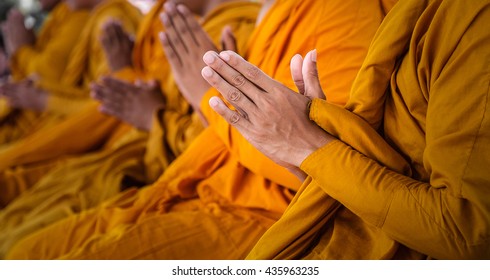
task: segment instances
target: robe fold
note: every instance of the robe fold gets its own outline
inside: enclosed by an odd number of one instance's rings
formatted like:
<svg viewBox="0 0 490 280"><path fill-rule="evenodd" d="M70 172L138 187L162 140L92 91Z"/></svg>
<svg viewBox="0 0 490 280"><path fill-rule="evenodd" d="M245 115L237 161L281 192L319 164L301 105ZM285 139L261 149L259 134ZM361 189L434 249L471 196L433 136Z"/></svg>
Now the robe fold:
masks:
<svg viewBox="0 0 490 280"><path fill-rule="evenodd" d="M55 258L76 259L124 259L143 258L166 259L243 259L261 235L280 217L294 195L294 190L299 188L300 182L281 167L264 158L257 158L259 165L253 167L251 156L244 151L256 152L237 133L206 106L204 99L202 109L211 125L170 165L156 183L140 190L130 189L105 202L98 207L60 221L27 237L15 245L9 253L8 258L49 259ZM313 49L317 49L319 57L326 57L325 63L319 63L322 84L328 89L327 94L338 103L347 100L350 87L363 60L373 36L384 16L379 1L353 1L278 0L274 5L252 35L246 55L250 62L264 69L266 73L293 88L294 84L290 76L289 60L296 53L304 54ZM205 98L218 93L214 91L207 94ZM354 6L357 13L351 12ZM336 79L338 84L329 80ZM285 178L276 175L285 174Z"/></svg>
<svg viewBox="0 0 490 280"><path fill-rule="evenodd" d="M351 98L344 108L339 108L320 100L313 100L309 117L326 131L339 139L324 146L305 159L300 167L310 176L304 183L294 200L279 221L267 231L249 255L248 259L410 259L417 258L460 259L488 259L490 255L490 176L487 169L490 164L490 121L489 117L490 39L490 1L455 1L428 0L424 1L400 1L387 16L375 38L352 89Z"/></svg>
<svg viewBox="0 0 490 280"><path fill-rule="evenodd" d="M13 80L19 81L33 74L37 74L40 79L60 80L68 62L70 54L80 35L79 31L83 28L89 16L89 11L85 10L71 10L65 2L60 2L49 14L41 29L34 45L24 46L20 48L14 53L10 59L10 69Z"/></svg>
<svg viewBox="0 0 490 280"><path fill-rule="evenodd" d="M139 11L125 0L108 0L96 6L91 12L81 31L72 31L80 34L78 39L69 56L66 66L58 76L54 75L38 81L36 85L49 93L46 110L40 113L29 110L14 110L2 118L0 129L0 144L12 143L21 139L36 131L53 125L61 121L66 116L78 111L84 107L88 101L88 84L97 77L108 72L108 66L106 62L100 41L100 37L102 33L102 25L110 18L119 20L128 32L133 33L137 28L141 15Z"/></svg>
<svg viewBox="0 0 490 280"><path fill-rule="evenodd" d="M0 234L0 243L4 244L0 249L0 254L5 251L16 241L28 233L69 215L94 207L104 200L120 192L121 185L132 187L134 183L154 182L170 162L185 149L202 130L201 121L192 113L188 104L180 94L171 74L169 65L166 61L158 36L163 29L159 16L162 11L164 1L160 1L145 18L138 33L133 54L134 66L115 73L117 77L124 77L129 81L140 79L153 79L159 81L166 101L166 110L159 111L155 116L155 124L150 134L140 131L101 113L93 106L59 125L27 139L19 149L3 153L3 159L10 155L10 164L14 161L32 163L5 169L4 176L11 176L4 181L16 186L21 184L31 184L32 188L14 201L0 213L0 227L7 229L4 234ZM215 44L219 44L222 29L227 25L231 27L237 39L238 49L245 49L249 34L253 32L260 5L245 1L238 1L218 5L202 19L202 26ZM52 152L59 157L49 161L43 156ZM65 156L68 151L75 158L69 159ZM39 171L52 170L47 175ZM36 185L34 180L44 175ZM69 137L70 141L64 140L63 136ZM21 149L21 153L13 153Z"/></svg>
<svg viewBox="0 0 490 280"><path fill-rule="evenodd" d="M13 110L11 114L7 115L0 126L0 143L10 142L0 147L0 153L6 153L6 157L0 156L5 167L10 166L15 167L0 174L0 206L4 206L26 189L35 181L21 176L26 172L36 177L46 172L46 168L37 166L17 167L15 163L10 161L10 157L17 157L17 151L24 155L30 163L36 160L36 155L25 155L25 152L33 150L35 146L44 144L45 140L39 140L34 133L47 130L47 139L53 139L50 128L61 122L69 115L90 105L89 97L89 83L98 77L109 72L109 68L100 41L103 24L111 18L120 21L127 32L132 33L137 29L141 16L140 11L124 0L108 0L98 5L91 11L90 16L84 26L76 46L70 54L69 61L60 80L41 79L37 84L49 93L47 111L39 113L28 110ZM63 145L60 141L56 141L56 147ZM72 148L73 143L66 144ZM49 166L54 166L50 161ZM27 139L31 136L35 139ZM26 140L27 144L21 144ZM45 148L42 152L47 152Z"/></svg>
<svg viewBox="0 0 490 280"><path fill-rule="evenodd" d="M69 62L70 55L80 36L79 30L83 28L89 16L89 11L85 10L79 10L73 11L64 3L60 3L52 10L43 25L37 37L34 45L27 45L20 48L11 56L9 61L12 79L17 82L35 74L41 79L60 80L66 67ZM19 114L9 107L5 99L0 98L0 125L4 125L12 115ZM9 141L9 137L0 138L0 144Z"/></svg>

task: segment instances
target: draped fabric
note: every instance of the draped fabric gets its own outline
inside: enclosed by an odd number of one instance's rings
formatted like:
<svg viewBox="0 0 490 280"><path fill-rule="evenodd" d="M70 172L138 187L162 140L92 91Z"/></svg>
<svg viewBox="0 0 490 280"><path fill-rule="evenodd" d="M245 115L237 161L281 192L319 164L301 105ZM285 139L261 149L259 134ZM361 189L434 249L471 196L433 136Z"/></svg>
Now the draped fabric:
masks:
<svg viewBox="0 0 490 280"><path fill-rule="evenodd" d="M328 144L311 155L302 163L301 168L310 175L283 216L261 239L249 255L249 259L379 259L400 258L489 259L490 205L489 195L490 177L487 169L490 163L489 138L490 129L488 100L489 90L490 32L488 28L490 9L490 1L454 1L429 0L425 1L400 1L388 15L377 33L365 61L353 86L350 99L344 109L314 99L309 117L325 130L340 140Z"/></svg>
<svg viewBox="0 0 490 280"><path fill-rule="evenodd" d="M275 163L258 158L262 163L249 169L249 159L242 151L252 151L237 133L207 107L207 98L217 92L210 91L202 101L202 108L210 124L198 137L166 170L156 183L141 190L130 189L105 202L98 207L60 221L25 238L10 251L9 258L49 259L54 258L124 259L128 258L229 259L244 258L263 232L279 218L294 195L293 190L299 188L300 182ZM384 15L378 1L352 1L278 0L251 36L246 56L251 62L264 69L267 74L291 86L289 59L296 53L305 54L316 47L320 60L320 73L328 73L321 77L323 85L332 85L327 93L333 100L347 100L348 93L357 71L352 67L360 67L372 38ZM336 78L342 85L326 80ZM287 174L285 178L276 176L280 173ZM357 12L351 12L354 6Z"/></svg>
<svg viewBox="0 0 490 280"><path fill-rule="evenodd" d="M33 143L36 147L39 140L34 133L47 130L49 140L53 137L49 129L62 121L69 115L84 108L90 102L88 96L89 91L88 86L90 80L109 71L100 42L100 37L102 30L102 25L110 18L119 20L128 32L133 33L137 28L141 16L139 11L125 0L110 0L100 4L92 10L78 41L70 55L66 70L63 74L61 81L41 79L38 85L49 93L47 111L39 113L28 110L14 110L2 120L0 128L0 143L4 143L0 148L0 153L5 153L6 157L1 161L4 166L11 166L16 164L10 160L10 156L17 157L17 150L23 155L27 151L35 148L27 145L26 151L24 141L28 144ZM22 167L20 171L5 171L0 177L0 199L2 207L31 185L32 179L18 180L14 173L24 172ZM30 173L38 175L45 173L45 169L29 166L35 170ZM26 156L31 163L36 160L36 156L31 154ZM56 147L66 145L57 141ZM44 139L38 144L43 146ZM35 139L28 140L29 136ZM69 142L67 146L73 146Z"/></svg>
<svg viewBox="0 0 490 280"><path fill-rule="evenodd" d="M33 160L33 164L27 166L28 170L22 170L23 166L17 166L13 171L20 170L9 181L15 183L20 181L30 183L41 173L37 170L52 170L36 184L0 213L0 226L9 230L0 236L3 247L0 251L6 252L13 243L28 233L62 218L98 205L102 201L118 193L121 189L121 185L129 185L148 181L153 182L151 177L147 178L147 169L160 170L158 174L178 155L183 151L202 129L199 119L193 119L189 104L181 97L171 74L158 38L162 28L159 17L164 1L160 1L144 20L134 50L134 69L125 69L115 75L124 74L129 81L141 78L158 80L162 82L162 92L166 100L166 108L153 130L158 130L162 136L154 139L147 134L99 113L95 107L91 107L77 117L64 122L62 126L51 129L52 133L41 134L49 138L34 143L37 148L29 153L24 152L25 158L20 158L18 153L17 159ZM257 14L260 8L258 4L240 1L222 4L218 6L202 19L202 25L216 44L219 42L222 29L228 24L233 29L240 48L244 49L250 33L253 31ZM88 145L84 140L99 144L91 147L95 152L87 153L68 159L64 157L52 160L38 160L36 152L48 153L50 149L59 155L63 155L56 149L56 143L64 135L72 139L62 147L72 151ZM145 161L145 151L148 147L151 151L168 149L157 155L150 154L157 160L151 162ZM80 135L59 134L68 131L79 133L85 131L86 135ZM34 142L39 136L30 138ZM151 145L163 147L159 149Z"/></svg>

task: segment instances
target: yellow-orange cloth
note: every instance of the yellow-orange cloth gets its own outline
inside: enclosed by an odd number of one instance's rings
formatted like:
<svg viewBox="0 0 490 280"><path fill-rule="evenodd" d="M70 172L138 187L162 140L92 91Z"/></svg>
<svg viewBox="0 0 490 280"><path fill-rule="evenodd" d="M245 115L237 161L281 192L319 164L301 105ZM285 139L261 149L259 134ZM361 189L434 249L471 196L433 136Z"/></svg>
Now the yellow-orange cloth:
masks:
<svg viewBox="0 0 490 280"><path fill-rule="evenodd" d="M13 79L17 81L21 80L33 74L37 74L39 78L59 81L63 75L63 73L69 60L70 54L76 44L82 30L89 16L89 10L71 10L66 3L62 2L55 7L49 14L41 29L34 45L27 45L20 48L14 53L10 59L10 68Z"/></svg>
<svg viewBox="0 0 490 280"><path fill-rule="evenodd" d="M42 133L28 139L30 143L24 142L24 160L31 160L31 164L22 165L6 169L4 182L14 189L19 185L24 184L34 186L0 212L0 227L6 230L0 234L0 255L4 254L12 244L27 234L69 215L91 208L120 191L122 185L129 185L133 182L153 182L171 161L184 150L203 128L199 119L195 118L185 100L180 96L165 59L158 37L161 27L159 16L164 2L160 1L145 19L136 43L135 56L145 60L137 59L133 70L125 69L125 73L134 73L127 79L132 80L143 76L148 79L165 80L162 90L166 100L166 108L152 130L157 130L152 137L147 134L123 124L118 125L114 119L98 113L94 107L56 127L45 131L53 133ZM226 3L219 5L203 18L202 26L217 44L223 28L228 25L235 31L238 47L244 49L249 36L253 31L260 6L255 3L244 1ZM68 160L61 155L68 150L75 156L74 149L85 147L94 149L102 144L102 148L98 152L76 157ZM66 135L71 140L65 144L57 144L63 132L73 131L75 135ZM52 160L39 160L46 153L56 153L59 157ZM145 161L145 149L147 154L156 160ZM145 175L160 171L153 178ZM36 179L44 175L43 179L36 184ZM19 152L15 159L21 160ZM82 132L87 134L76 135ZM91 147L86 141L93 144ZM46 174L51 169L55 170Z"/></svg>
<svg viewBox="0 0 490 280"><path fill-rule="evenodd" d="M107 0L95 7L92 11L77 44L71 53L68 64L61 81L42 79L38 85L49 92L48 110L42 113L38 113L28 110L14 110L1 121L0 132L0 143L8 143L0 147L0 152L9 152L10 146L16 146L18 141L38 131L50 128L65 119L67 115L82 109L88 101L89 82L99 76L109 72L100 41L102 26L108 19L112 18L120 21L128 32L133 33L137 29L141 16L139 11L125 0ZM4 206L27 187L15 182L15 188L6 183L0 183L0 205ZM11 165L7 157L2 163ZM48 133L48 138L53 137ZM56 145L62 145L59 141ZM37 169L35 173L41 170Z"/></svg>
<svg viewBox="0 0 490 280"><path fill-rule="evenodd" d="M223 137L231 130L212 113L202 106L211 124L168 168L156 183L141 190L128 190L92 210L67 218L31 235L14 246L8 257L13 258L49 259L54 258L118 258L174 258L201 259L214 258L227 259L243 258L265 230L282 214L300 185L298 180L285 172L284 168L264 159L260 165L249 169L245 164L250 164L248 156L237 152L244 143L236 133ZM352 67L360 67L373 35L384 16L378 2L354 1L335 1L323 2L311 0L278 0L253 34L247 53L249 61L264 69L266 73L293 87L288 65L290 57L296 53L304 54L308 51L317 48L319 56L331 59L326 63L320 63L319 68L338 80L353 82L356 72ZM342 87L330 86L332 92L337 88L338 100L346 100L351 84L343 82ZM357 13L352 13L353 6L359 9ZM346 75L335 74L333 68ZM323 85L329 84L322 75ZM279 178L277 174L288 176ZM279 183L268 178L278 179Z"/></svg>
<svg viewBox="0 0 490 280"><path fill-rule="evenodd" d="M351 92L351 98L344 109L332 106L320 100L314 100L309 117L327 131L341 140L330 143L312 154L302 163L301 168L311 176L303 185L298 195L283 216L262 238L247 258L254 259L288 259L292 258L355 259L401 258L488 259L490 255L490 172L490 121L489 117L490 37L490 1L482 0L469 2L430 0L424 1L400 1L386 18L376 36Z"/></svg>

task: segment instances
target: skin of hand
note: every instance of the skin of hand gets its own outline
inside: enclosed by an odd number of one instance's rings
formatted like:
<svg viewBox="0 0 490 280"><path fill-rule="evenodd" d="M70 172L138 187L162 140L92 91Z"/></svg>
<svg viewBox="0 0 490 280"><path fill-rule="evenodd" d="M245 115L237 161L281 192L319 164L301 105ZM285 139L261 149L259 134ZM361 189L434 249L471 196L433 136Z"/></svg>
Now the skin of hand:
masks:
<svg viewBox="0 0 490 280"><path fill-rule="evenodd" d="M7 75L9 68L9 63L6 52L4 50L1 46L0 49L0 84L2 83L1 80L3 77Z"/></svg>
<svg viewBox="0 0 490 280"><path fill-rule="evenodd" d="M213 43L189 9L183 5L176 5L170 1L165 4L165 12L161 14L161 19L166 31L160 34L161 42L168 60L171 66L174 78L182 94L194 109L201 117L205 124L207 123L199 109L201 100L210 87L208 83L201 77L201 70L205 65L202 61L202 56L209 50L217 50L217 48ZM225 47L236 50L234 37L230 27L223 29L223 34L222 43Z"/></svg>
<svg viewBox="0 0 490 280"><path fill-rule="evenodd" d="M108 61L110 67L113 72L118 71L126 67L132 66L132 52L134 44L134 39L129 34L125 32L120 22L112 19L110 19L105 23L103 27L103 31L102 35L100 39L103 47L104 52Z"/></svg>
<svg viewBox="0 0 490 280"><path fill-rule="evenodd" d="M233 126L253 145L260 151L277 163L287 168L299 177L305 178L297 174L298 168L305 158L321 147L336 139L327 133L309 119L308 105L312 98L318 98L324 96L316 73L316 50L307 54L304 61L300 56L295 56L291 62L293 76L302 95L297 93L280 83L272 79L255 66L246 61L235 52L225 51L219 54L212 52L206 53L202 60L209 66L203 67L202 74L209 84L217 89L222 95L236 110L229 109L219 97L212 97L209 101L210 106L228 122Z"/></svg>
<svg viewBox="0 0 490 280"><path fill-rule="evenodd" d="M21 12L17 9L12 9L9 13L6 21L2 25L2 32L4 35L6 50L9 55L13 54L20 48L25 45L30 45L34 44L35 40L35 36L33 31L26 28L24 24L24 17Z"/></svg>
<svg viewBox="0 0 490 280"><path fill-rule="evenodd" d="M0 95L7 99L9 106L15 108L24 109L28 109L39 112L43 112L46 108L47 104L48 94L43 90L34 86L33 78L31 79L26 79L20 82L6 82L1 85L0 91Z"/></svg>
<svg viewBox="0 0 490 280"><path fill-rule="evenodd" d="M152 124L154 111L165 107L165 101L159 85L156 81L144 82L139 81L133 84L110 77L103 77L101 83L93 83L91 86L91 97L101 102L100 111L106 114L111 115L137 128L146 131L150 131Z"/></svg>

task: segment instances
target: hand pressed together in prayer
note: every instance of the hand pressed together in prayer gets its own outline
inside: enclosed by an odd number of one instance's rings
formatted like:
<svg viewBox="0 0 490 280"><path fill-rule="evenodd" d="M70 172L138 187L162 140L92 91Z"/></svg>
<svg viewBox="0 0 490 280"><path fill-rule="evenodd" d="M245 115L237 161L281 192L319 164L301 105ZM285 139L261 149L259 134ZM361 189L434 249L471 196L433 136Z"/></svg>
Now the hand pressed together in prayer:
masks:
<svg viewBox="0 0 490 280"><path fill-rule="evenodd" d="M199 108L201 100L205 93L210 88L208 83L201 77L201 70L205 65L202 61L202 57L207 51L212 50L216 51L217 48L191 12L183 5L176 5L168 1L165 5L165 11L161 16L162 22L165 27L165 32L161 34L161 41L168 60L171 66L174 78L182 94L187 100L196 112L200 112ZM235 40L230 28L225 28L223 31L222 45L227 48L235 49Z"/></svg>
<svg viewBox="0 0 490 280"><path fill-rule="evenodd" d="M158 83L156 81L144 82L138 81L134 84L111 77L104 77L100 83L94 83L91 85L92 97L102 103L100 110L101 112L118 118L126 122L139 129L147 131L151 129L153 117L153 113L160 108L164 108L165 102Z"/></svg>
<svg viewBox="0 0 490 280"><path fill-rule="evenodd" d="M291 64L293 77L298 88L302 94L297 94L282 84L272 79L255 66L250 64L234 52L224 51L219 54L212 52L206 53L203 59L208 66L203 68L202 75L209 83L219 91L222 95L236 110L232 110L218 97L210 98L209 103L212 108L238 130L253 145L272 160L297 174L298 168L305 158L319 148L335 139L310 120L308 114L308 105L312 98L320 98L324 96L316 73L316 51L309 52L304 60L298 55L292 59Z"/></svg>
<svg viewBox="0 0 490 280"><path fill-rule="evenodd" d="M33 31L26 28L24 24L24 17L22 13L17 9L12 9L9 13L6 21L2 25L2 32L4 37L7 54L11 55L15 53L18 49L25 45L32 45L35 41L35 36Z"/></svg>
<svg viewBox="0 0 490 280"><path fill-rule="evenodd" d="M36 78L26 79L20 82L6 82L1 85L0 90L0 95L7 99L8 105L14 108L25 109L29 109L34 111L41 112L45 110L47 105L48 94L43 90L35 86L33 81Z"/></svg>
<svg viewBox="0 0 490 280"><path fill-rule="evenodd" d="M101 41L106 58L112 71L115 72L120 70L126 67L132 66L132 52L134 44L134 40L128 33L124 31L122 24L118 21L110 19L106 22L103 27L103 32L101 37Z"/></svg>

